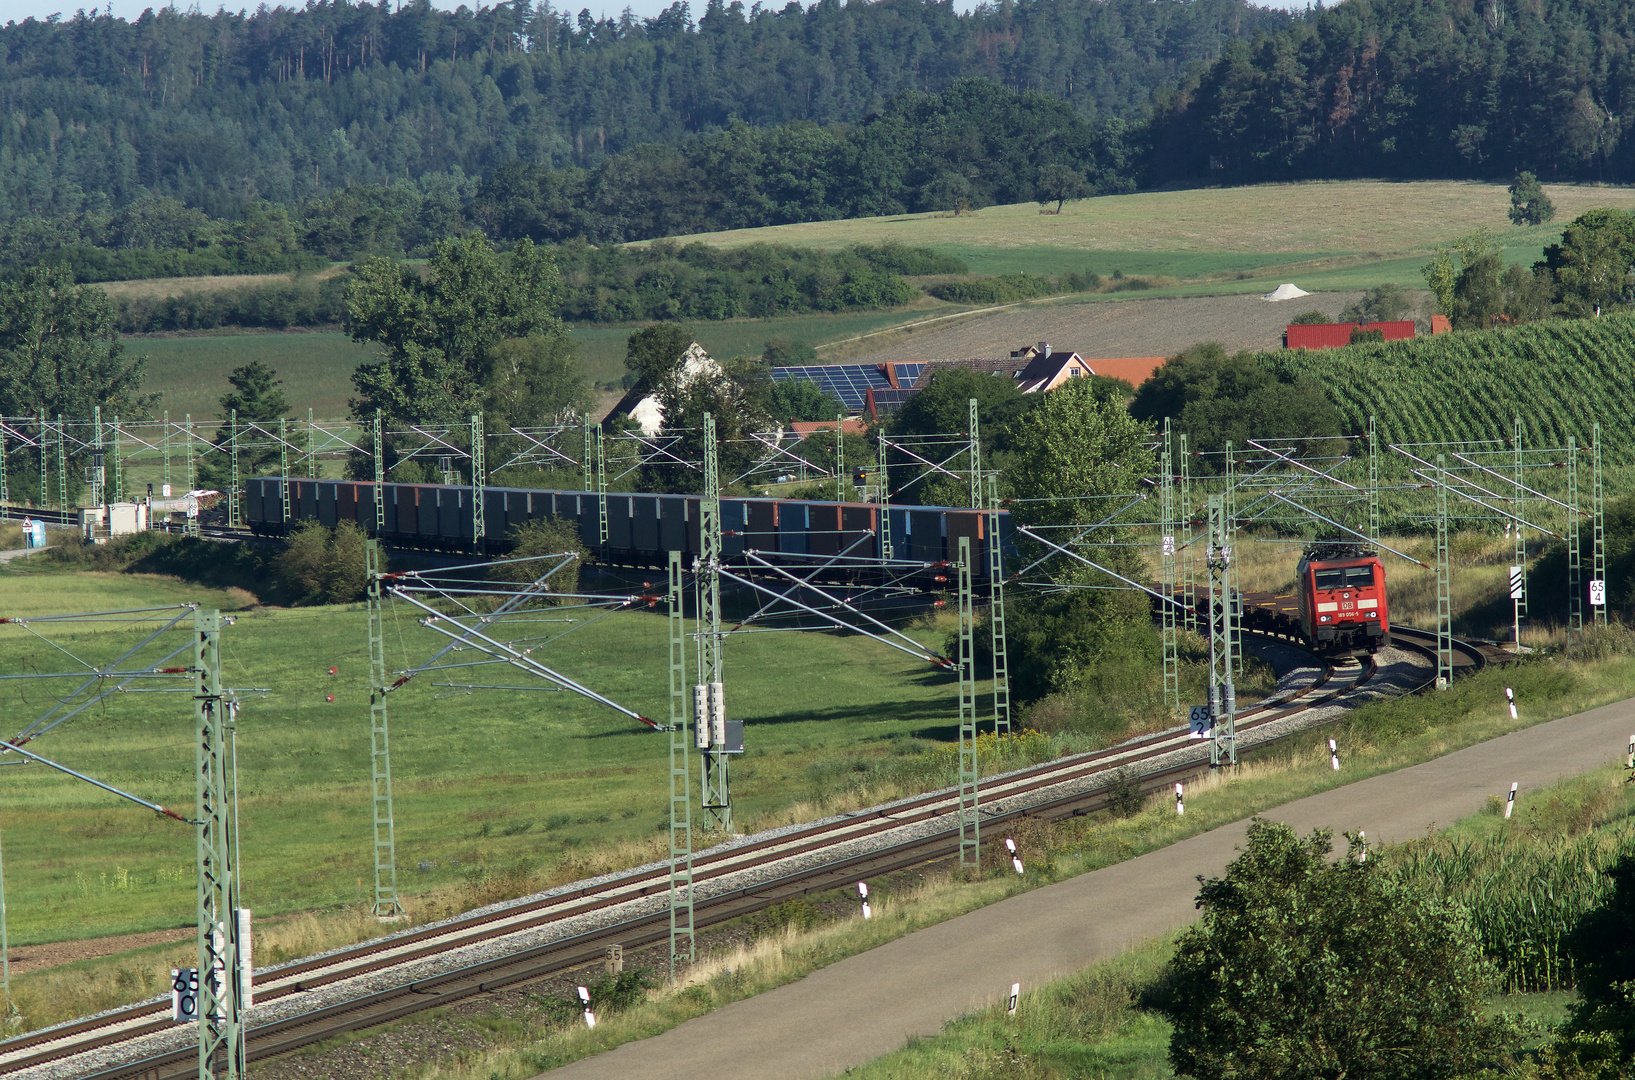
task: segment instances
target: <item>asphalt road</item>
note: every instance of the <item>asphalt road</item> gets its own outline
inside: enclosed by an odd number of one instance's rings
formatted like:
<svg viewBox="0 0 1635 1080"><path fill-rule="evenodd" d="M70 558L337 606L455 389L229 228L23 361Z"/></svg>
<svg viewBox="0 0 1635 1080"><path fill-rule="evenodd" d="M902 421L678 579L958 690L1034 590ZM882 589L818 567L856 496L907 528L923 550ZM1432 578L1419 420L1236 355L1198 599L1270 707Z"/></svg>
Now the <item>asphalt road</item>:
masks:
<svg viewBox="0 0 1635 1080"><path fill-rule="evenodd" d="M662 1034L550 1071L549 1080L817 1080L902 1047L911 1036L936 1034L947 1020L1003 998L1014 981L1029 988L1073 972L1192 920L1197 875L1219 875L1244 837L1248 821L1240 821L1137 858L1003 901L826 967L794 983L725 1007ZM1489 795L1501 795L1518 781L1522 795L1621 758L1635 724L1635 698L1530 728L1415 766L1286 804L1266 814L1303 832L1324 825L1339 832L1362 828L1371 841L1402 841L1479 811Z"/></svg>

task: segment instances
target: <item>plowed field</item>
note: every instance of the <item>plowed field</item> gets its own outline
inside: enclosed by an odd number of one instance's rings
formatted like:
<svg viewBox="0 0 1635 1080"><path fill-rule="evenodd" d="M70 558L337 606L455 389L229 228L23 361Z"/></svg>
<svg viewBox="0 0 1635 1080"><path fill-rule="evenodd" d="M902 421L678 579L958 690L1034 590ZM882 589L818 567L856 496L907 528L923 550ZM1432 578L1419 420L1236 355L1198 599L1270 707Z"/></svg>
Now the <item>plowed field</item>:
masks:
<svg viewBox="0 0 1635 1080"><path fill-rule="evenodd" d="M932 323L918 329L889 331L823 348L818 355L828 362L874 362L1002 356L1027 344L1048 340L1058 351L1074 350L1087 358L1170 356L1199 341L1218 341L1229 350L1280 348L1283 329L1297 314L1316 309L1334 317L1361 294L1337 291L1273 303L1252 295L1064 302L1020 306L969 317Z"/></svg>

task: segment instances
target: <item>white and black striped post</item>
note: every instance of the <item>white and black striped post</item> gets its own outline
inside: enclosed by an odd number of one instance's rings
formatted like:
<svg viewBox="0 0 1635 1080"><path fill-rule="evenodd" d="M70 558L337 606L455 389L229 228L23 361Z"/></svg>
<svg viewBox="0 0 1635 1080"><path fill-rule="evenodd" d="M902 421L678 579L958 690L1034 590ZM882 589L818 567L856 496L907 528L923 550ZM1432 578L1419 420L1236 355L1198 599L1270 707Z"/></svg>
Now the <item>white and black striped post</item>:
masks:
<svg viewBox="0 0 1635 1080"><path fill-rule="evenodd" d="M1175 785L1176 812L1178 816L1184 815L1184 792L1183 783L1178 781Z"/></svg>
<svg viewBox="0 0 1635 1080"><path fill-rule="evenodd" d="M583 1006L583 1015L587 1028L594 1029L597 1022L596 1017L591 1008L591 1002L589 990L586 986L578 986L577 991Z"/></svg>
<svg viewBox="0 0 1635 1080"><path fill-rule="evenodd" d="M1510 717L1513 721L1518 718L1517 708L1515 702L1514 693L1512 687L1506 687L1505 691Z"/></svg>
<svg viewBox="0 0 1635 1080"><path fill-rule="evenodd" d="M1337 754L1337 741L1332 738L1328 740L1328 746L1331 756L1331 767L1335 772L1341 768Z"/></svg>
<svg viewBox="0 0 1635 1080"><path fill-rule="evenodd" d="M1020 876L1024 873L1024 868L1023 863L1019 856L1014 840L1009 837L1005 837L1005 845L1011 856L1012 863L1015 870Z"/></svg>
<svg viewBox="0 0 1635 1080"><path fill-rule="evenodd" d="M1019 998L1020 987L1019 983L1013 983L1008 1000L1007 1011L1008 1016L1016 1016Z"/></svg>
<svg viewBox="0 0 1635 1080"><path fill-rule="evenodd" d="M1504 811L1504 819L1509 820L1512 816L1516 796L1519 783L1513 782L1510 787Z"/></svg>
<svg viewBox="0 0 1635 1080"><path fill-rule="evenodd" d="M868 897L869 893L867 883L859 881L857 885L861 903L861 911L862 917L865 921L872 918L872 912Z"/></svg>

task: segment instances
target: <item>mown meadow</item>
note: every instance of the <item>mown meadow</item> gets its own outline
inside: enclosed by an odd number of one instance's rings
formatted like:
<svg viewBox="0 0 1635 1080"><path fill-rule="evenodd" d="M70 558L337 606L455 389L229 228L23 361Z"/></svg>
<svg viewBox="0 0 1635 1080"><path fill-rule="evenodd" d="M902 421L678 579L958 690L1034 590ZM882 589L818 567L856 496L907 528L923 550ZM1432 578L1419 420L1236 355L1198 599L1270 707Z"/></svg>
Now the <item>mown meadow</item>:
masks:
<svg viewBox="0 0 1635 1080"><path fill-rule="evenodd" d="M414 680L390 699L400 885L409 896L502 873L566 880L609 862L636 863L659 853L666 816L666 737L575 695L534 691L458 691ZM350 903L371 886L366 627L363 606L287 609L257 607L242 590L213 590L139 575L48 573L21 567L0 575L0 608L7 617L196 602L233 612L221 639L225 678L244 692L238 743L245 900L266 916ZM921 749L942 735L956 711L953 685L938 671L866 639L807 634L795 650L786 634L753 634L730 639L727 656L733 708L755 732L733 775L738 813L751 822L809 796L813 764L840 746L853 755L888 757ZM189 830L57 774L31 766L6 769L5 859L11 941L25 943L185 925L192 913L193 841ZM189 806L193 801L191 707L185 695L121 694L34 742L36 750L163 805ZM602 619L540 652L545 661L644 714L666 716L665 626L661 615L622 612ZM0 670L11 673L75 670L70 658L27 628L0 629ZM388 612L388 664L399 671L430 657L442 640L417 625L411 611ZM109 659L137 630L90 631L65 625L38 631L94 662ZM48 706L48 690L36 682L10 682L6 711L18 728ZM467 678L465 682L523 684L521 678Z"/></svg>

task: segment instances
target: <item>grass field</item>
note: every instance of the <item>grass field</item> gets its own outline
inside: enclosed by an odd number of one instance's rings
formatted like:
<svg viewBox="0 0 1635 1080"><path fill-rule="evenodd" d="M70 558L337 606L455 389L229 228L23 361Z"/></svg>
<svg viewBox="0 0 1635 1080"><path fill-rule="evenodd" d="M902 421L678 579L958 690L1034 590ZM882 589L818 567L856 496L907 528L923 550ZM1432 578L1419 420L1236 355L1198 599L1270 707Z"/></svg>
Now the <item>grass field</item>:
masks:
<svg viewBox="0 0 1635 1080"><path fill-rule="evenodd" d="M200 336L126 338L126 355L144 355L148 358L145 390L163 395L152 414L168 409L174 420L189 413L196 418L220 416L219 399L232 388L226 378L233 369L257 360L276 369L292 414L304 416L309 407L322 419L347 416L347 401L353 390L350 377L356 366L372 357L373 349L353 342L342 333L249 333Z"/></svg>
<svg viewBox="0 0 1635 1080"><path fill-rule="evenodd" d="M621 848L632 863L657 854L663 838L665 738L605 708L567 694L497 691L454 695L422 678L392 697L393 754L400 881L409 894L523 866L546 877L578 877L594 849ZM246 695L239 742L246 901L267 915L353 902L369 864L367 633L362 607L241 610L223 636L224 673L232 686L269 688L267 696ZM816 763L843 747L849 762L915 752L953 723L955 686L938 672L864 638L807 635L796 650L782 634L733 636L726 652L734 705L754 731L748 752L733 768L737 812L753 821L807 798L828 779ZM124 805L83 784L40 769L18 768L5 773L6 805L29 807L26 827L14 816L5 823L6 880L11 939L23 943L184 925L191 916L193 840L187 828ZM165 805L192 805L190 707L185 697L131 693L77 718L35 743L39 751ZM606 618L541 651L540 657L645 715L666 716L663 617L629 612ZM188 600L239 609L249 598L156 578L50 573L31 567L0 573L0 610L11 616L56 611L137 607ZM22 629L0 631L0 671L73 670L67 658ZM389 614L389 665L399 670L431 655L440 645L404 611ZM15 727L45 708L39 684L8 683L3 692ZM103 660L134 634L76 630L72 646Z"/></svg>
<svg viewBox="0 0 1635 1080"><path fill-rule="evenodd" d="M1066 252L1223 254L1258 254L1292 261L1345 253L1368 253L1376 257L1423 251L1484 225L1508 246L1550 236L1583 210L1598 206L1635 207L1635 188L1553 185L1546 188L1557 209L1557 221L1534 229L1514 229L1507 221L1508 196L1504 185L1468 182L1319 181L1106 196L1070 204L1060 216L1040 214L1036 204L999 205L961 216L925 214L800 224L687 236L678 239L733 247L759 241L830 248L894 240L979 258L1017 259L1017 252L1038 250L1053 261ZM995 263L1009 269L1025 268L1020 263ZM1196 271L1208 264L1183 264Z"/></svg>
<svg viewBox="0 0 1635 1080"><path fill-rule="evenodd" d="M219 398L230 389L226 378L234 368L258 360L277 370L292 415L303 416L310 407L318 418L342 419L348 412L352 370L373 356L375 347L357 344L341 333L245 334L126 338L127 354L148 356L146 390L163 394L153 411L169 410L174 420L187 413L198 419L220 415ZM924 302L899 310L843 315L807 315L761 320L736 320L695 324L696 337L712 354L721 357L761 353L770 338L781 337L816 343L843 338L961 308L927 298ZM586 377L592 383L617 384L625 373L624 358L632 326L585 326L572 329Z"/></svg>
<svg viewBox="0 0 1635 1080"><path fill-rule="evenodd" d="M1282 281L1294 281L1310 291L1352 291L1388 281L1421 290L1420 270L1430 249L1481 226L1490 229L1510 262L1531 264L1574 216L1593 206L1635 207L1635 188L1557 185L1547 188L1559 211L1553 224L1512 228L1505 217L1508 200L1504 185L1461 182L1344 181L1144 193L1084 200L1055 215L1040 214L1035 204L992 207L961 216L917 215L789 225L678 238L729 247L762 241L825 248L894 240L959 256L978 274L1025 272L1054 275L1070 270L1171 279L1164 287L1135 295L1143 299L1259 293ZM215 414L231 368L258 358L279 370L294 414L311 407L321 418L344 416L352 369L372 354L340 333L301 333L129 339L128 349L150 357L148 387L164 392L160 408L201 417ZM703 323L694 326L699 340L717 357L759 353L773 336L824 344L962 309L929 298L897 311ZM630 326L574 327L586 378L593 383L618 384ZM110 285L111 290L142 296L192 286L195 278ZM1109 303L1132 298L1123 292L1064 298L1069 303ZM199 288L249 283L252 279L197 278ZM824 354L838 360L856 349L840 347Z"/></svg>

